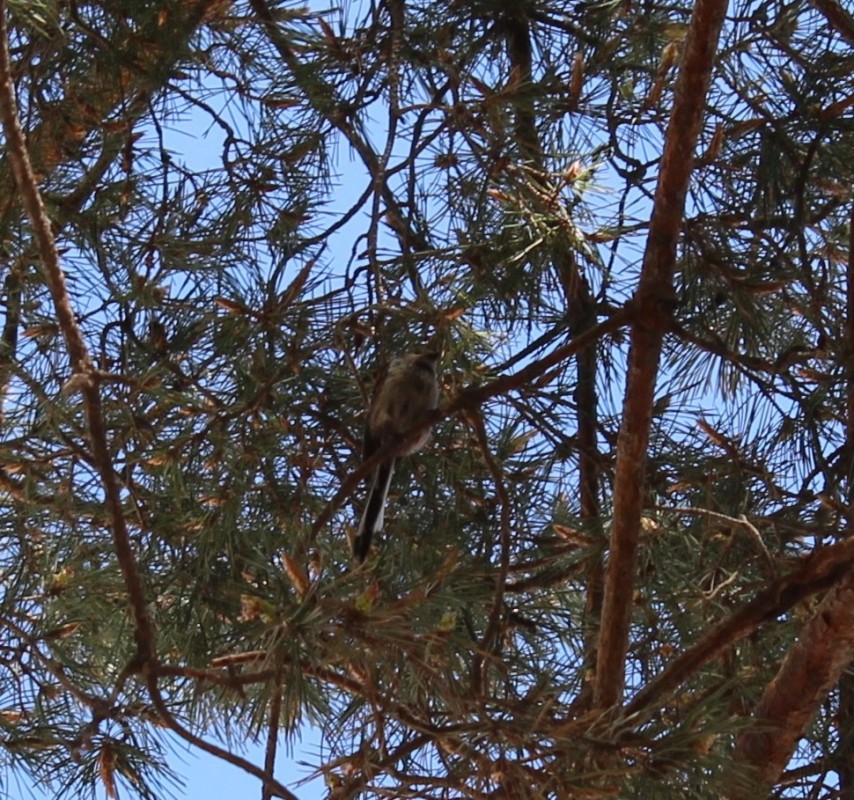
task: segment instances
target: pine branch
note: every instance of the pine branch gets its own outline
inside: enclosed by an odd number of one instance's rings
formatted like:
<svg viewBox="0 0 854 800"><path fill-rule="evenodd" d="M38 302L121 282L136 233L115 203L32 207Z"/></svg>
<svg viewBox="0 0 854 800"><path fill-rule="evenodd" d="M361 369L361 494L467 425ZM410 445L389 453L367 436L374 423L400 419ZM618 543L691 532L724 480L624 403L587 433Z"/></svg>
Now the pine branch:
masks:
<svg viewBox="0 0 854 800"><path fill-rule="evenodd" d="M643 499L644 472L655 386L664 335L669 328L674 292L672 282L677 240L682 224L684 202L716 52L717 43L727 5L724 0L699 0L694 7L677 82L673 111L668 128L642 270L636 294L637 316L632 327L625 401L617 449L610 551L605 583L593 704L602 710L618 703L622 691L635 580L636 556Z"/></svg>
<svg viewBox="0 0 854 800"><path fill-rule="evenodd" d="M769 788L773 786L785 769L807 726L854 659L854 570L849 569L818 606L772 681L765 689L751 716L755 723L753 727L740 735L734 753L736 759L753 765L760 781ZM849 353L854 352L854 230L854 208L849 218L849 249L847 267L845 338ZM854 367L849 360L846 391L847 401L846 440L849 451L854 441ZM849 522L846 538L848 542L854 540L854 524Z"/></svg>
<svg viewBox="0 0 854 800"><path fill-rule="evenodd" d="M775 619L808 597L831 588L843 579L854 563L854 539L848 539L839 543L820 548L802 559L798 568L774 580L753 599L724 619L702 636L697 642L675 658L661 674L647 682L626 706L626 717L647 717L654 706L663 704L669 694L707 663L716 657L729 646L749 635L764 623Z"/></svg>
<svg viewBox="0 0 854 800"><path fill-rule="evenodd" d="M72 307L53 232L28 154L17 110L8 45L5 0L0 0L0 115L16 184L26 211L32 223L45 278L52 296L59 326L64 337L70 360L72 375L65 389L79 390L84 399L93 457L102 480L116 554L123 574L134 621L137 650L136 661L141 665L154 660L154 631L125 521L119 489L112 466L102 411L98 373L94 368Z"/></svg>

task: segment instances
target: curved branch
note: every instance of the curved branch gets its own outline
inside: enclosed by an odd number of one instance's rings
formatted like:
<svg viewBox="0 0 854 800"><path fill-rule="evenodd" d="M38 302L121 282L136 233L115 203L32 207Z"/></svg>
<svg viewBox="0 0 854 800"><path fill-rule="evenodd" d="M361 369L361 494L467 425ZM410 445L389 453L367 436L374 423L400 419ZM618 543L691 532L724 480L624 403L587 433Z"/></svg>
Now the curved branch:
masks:
<svg viewBox="0 0 854 800"><path fill-rule="evenodd" d="M156 673L147 669L146 684L154 706L165 725L177 735L194 746L253 775L263 782L266 791L269 795L291 800L298 800L297 796L292 793L270 776L267 771L258 767L247 760L201 738L180 724L171 713L158 687Z"/></svg>
<svg viewBox="0 0 854 800"><path fill-rule="evenodd" d="M153 628L124 517L119 488L111 462L102 412L98 373L94 368L72 307L52 228L28 153L17 109L8 44L5 0L0 0L0 119L7 143L8 155L23 206L31 221L43 271L53 301L59 327L63 335L70 360L72 377L66 385L66 390L79 390L83 397L94 461L100 474L111 523L114 547L128 594L133 616L138 660L140 664L154 659Z"/></svg>

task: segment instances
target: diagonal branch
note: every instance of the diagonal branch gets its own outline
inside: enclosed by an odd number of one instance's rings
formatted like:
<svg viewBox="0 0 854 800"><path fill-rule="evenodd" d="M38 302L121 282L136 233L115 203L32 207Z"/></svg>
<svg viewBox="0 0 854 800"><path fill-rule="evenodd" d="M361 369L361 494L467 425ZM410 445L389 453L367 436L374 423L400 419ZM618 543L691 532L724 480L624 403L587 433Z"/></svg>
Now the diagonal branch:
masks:
<svg viewBox="0 0 854 800"><path fill-rule="evenodd" d="M735 751L736 759L754 765L758 779L768 787L776 782L790 760L797 744L813 716L854 659L854 568L849 566L840 581L818 606L772 681L765 689L752 715L753 725L739 736ZM854 208L849 219L849 249L847 271L846 343L848 352L846 442L849 452L854 442L854 368L851 363L854 340ZM854 540L854 525L849 521L845 543Z"/></svg>
<svg viewBox="0 0 854 800"><path fill-rule="evenodd" d="M440 421L466 409L475 409L491 398L501 395L528 384L556 365L594 345L598 339L618 330L633 317L635 306L630 302L626 307L619 309L606 320L576 336L566 344L510 375L503 375L484 385L465 389L446 405L426 416L421 423L390 448L401 446L416 440L423 431ZM300 549L303 554L312 546L318 534L366 476L389 454L389 449L380 449L345 479L337 493L327 504L317 518Z"/></svg>
<svg viewBox="0 0 854 800"><path fill-rule="evenodd" d="M664 334L669 328L674 291L672 281L677 239L682 226L685 199L719 36L727 4L726 0L698 0L692 15L676 85L673 111L668 127L645 254L636 296L637 314L632 328L627 382L615 469L614 507L608 567L606 575L593 703L601 709L618 703L623 687L635 572L646 456L656 380Z"/></svg>
<svg viewBox="0 0 854 800"><path fill-rule="evenodd" d="M137 649L136 660L141 664L154 658L153 629L123 513L119 488L111 462L102 411L98 377L74 314L60 262L51 222L47 214L28 153L17 109L8 44L5 0L0 0L0 121L6 138L8 155L18 192L25 210L31 221L43 271L53 301L58 323L68 351L72 374L66 388L80 391L83 397L94 461L100 474L110 519L115 551L122 572L132 611Z"/></svg>
<svg viewBox="0 0 854 800"><path fill-rule="evenodd" d="M700 640L677 656L662 673L647 683L626 706L626 714L646 716L653 707L662 704L667 696L703 666L737 641L749 635L761 625L777 618L808 597L831 588L854 568L854 539L849 538L837 544L823 547L802 559L799 567L792 572L774 580L750 601L735 611L702 636Z"/></svg>
<svg viewBox="0 0 854 800"><path fill-rule="evenodd" d="M853 48L854 46L854 17L844 9L837 0L809 0L810 4L820 12L827 20L831 27L835 29Z"/></svg>

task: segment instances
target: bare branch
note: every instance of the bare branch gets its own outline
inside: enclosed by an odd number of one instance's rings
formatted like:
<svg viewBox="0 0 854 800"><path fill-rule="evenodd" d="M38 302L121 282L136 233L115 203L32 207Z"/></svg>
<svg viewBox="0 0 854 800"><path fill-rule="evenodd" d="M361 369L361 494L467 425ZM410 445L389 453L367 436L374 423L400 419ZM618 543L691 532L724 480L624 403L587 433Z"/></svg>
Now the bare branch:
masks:
<svg viewBox="0 0 854 800"><path fill-rule="evenodd" d="M636 295L637 313L632 329L626 392L618 444L610 552L605 583L594 696L594 704L603 709L618 703L622 691L635 577L635 560L639 533L646 457L655 386L664 334L669 328L673 295L672 277L678 236L682 225L684 203L720 31L727 5L726 0L699 0L694 7L678 77L673 111L668 128L641 275Z"/></svg>

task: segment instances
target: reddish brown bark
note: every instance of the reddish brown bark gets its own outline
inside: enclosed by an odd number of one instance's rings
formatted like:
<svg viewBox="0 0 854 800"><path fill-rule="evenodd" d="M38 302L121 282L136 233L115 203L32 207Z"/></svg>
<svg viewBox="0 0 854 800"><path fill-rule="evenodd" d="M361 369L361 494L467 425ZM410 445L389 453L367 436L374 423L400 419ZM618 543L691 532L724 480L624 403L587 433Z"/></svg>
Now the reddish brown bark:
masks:
<svg viewBox="0 0 854 800"><path fill-rule="evenodd" d="M699 0L694 8L675 90L674 106L667 132L645 255L636 296L637 312L632 328L625 401L618 443L614 495L614 510L602 613L594 695L596 707L607 708L618 702L622 693L631 613L646 456L655 387L663 338L669 326L673 293L672 279L677 240L682 225L684 204L719 35L727 5L726 0Z"/></svg>
<svg viewBox="0 0 854 800"><path fill-rule="evenodd" d="M854 658L854 567L850 566L839 582L822 601L772 681L766 688L752 715L755 725L741 735L737 742L735 756L738 760L753 765L757 779L766 786L772 786L783 772L808 724ZM848 366L846 437L849 461L854 430L854 367L851 362L854 351L854 210L849 219L849 247L847 277L846 339ZM850 522L846 543L854 539L854 531Z"/></svg>
<svg viewBox="0 0 854 800"><path fill-rule="evenodd" d="M767 687L753 713L755 725L738 738L735 754L736 759L753 765L757 779L770 788L782 774L809 722L854 656L854 571L850 570L842 583L832 590L820 605L773 680Z"/></svg>

